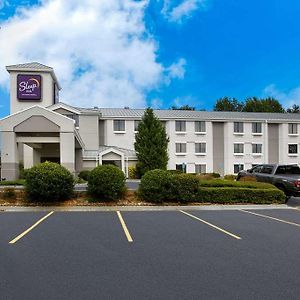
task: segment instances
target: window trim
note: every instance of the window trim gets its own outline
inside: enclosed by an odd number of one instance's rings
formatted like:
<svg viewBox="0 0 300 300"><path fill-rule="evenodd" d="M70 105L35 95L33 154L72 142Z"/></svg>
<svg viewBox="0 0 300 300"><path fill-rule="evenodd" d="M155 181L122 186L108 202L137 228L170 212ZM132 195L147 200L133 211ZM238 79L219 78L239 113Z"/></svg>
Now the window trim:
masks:
<svg viewBox="0 0 300 300"><path fill-rule="evenodd" d="M179 156L183 156L187 155L187 142L177 141L175 143L175 155ZM186 152L177 152L176 145L177 144L185 144L186 146Z"/></svg>
<svg viewBox="0 0 300 300"><path fill-rule="evenodd" d="M198 141L194 143L195 151L195 155L204 155L202 156L207 155L207 142L198 142ZM205 144L205 152L196 152L196 144Z"/></svg>
<svg viewBox="0 0 300 300"><path fill-rule="evenodd" d="M120 119L114 119L113 122L113 132L117 134L122 134L126 133L126 120ZM124 121L124 130L115 130L115 124L114 122L116 121Z"/></svg>
<svg viewBox="0 0 300 300"><path fill-rule="evenodd" d="M237 152L239 153L235 153L234 150L235 152L234 146L233 146L233 154L239 156L244 156L245 152L245 143L243 142L234 142L233 145L237 144L242 144L243 146L243 152L241 153Z"/></svg>

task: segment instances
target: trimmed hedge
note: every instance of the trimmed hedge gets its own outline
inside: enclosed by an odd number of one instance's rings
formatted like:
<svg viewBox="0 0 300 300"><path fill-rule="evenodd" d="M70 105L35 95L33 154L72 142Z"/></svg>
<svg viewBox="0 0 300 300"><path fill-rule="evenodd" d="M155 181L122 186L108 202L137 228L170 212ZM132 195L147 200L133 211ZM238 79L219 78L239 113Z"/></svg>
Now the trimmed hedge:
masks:
<svg viewBox="0 0 300 300"><path fill-rule="evenodd" d="M285 203L286 199L284 193L280 190L276 188L271 189L247 188L221 187L201 187L198 191L197 198L197 202L201 202L218 203L222 204L227 203L247 203L262 204L281 203Z"/></svg>
<svg viewBox="0 0 300 300"><path fill-rule="evenodd" d="M138 195L142 200L159 203L166 201L174 200L175 195L173 192L173 185L174 185L173 181L174 175L166 170L155 169L147 172L144 176L142 176L138 191Z"/></svg>
<svg viewBox="0 0 300 300"><path fill-rule="evenodd" d="M114 200L119 198L126 189L125 182L125 176L123 172L117 167L113 165L100 165L92 170L88 178L88 193L94 197L100 197L104 200Z"/></svg>
<svg viewBox="0 0 300 300"><path fill-rule="evenodd" d="M84 180L84 181L88 181L88 178L90 174L91 170L83 170L79 172L78 177Z"/></svg>
<svg viewBox="0 0 300 300"><path fill-rule="evenodd" d="M267 183L253 182L237 182L229 180L216 179L214 180L202 180L197 176L189 174L173 174L168 171L160 170L153 170L148 172L142 177L138 192L138 196L143 200L156 203L169 202L182 202L180 203L197 202L224 203L255 203L259 204L280 203L285 203L285 197L284 193L272 185Z"/></svg>
<svg viewBox="0 0 300 300"><path fill-rule="evenodd" d="M73 192L74 184L74 179L71 173L64 167L56 163L50 162L45 162L28 169L26 176L25 188L27 193L30 198L36 200L46 202L51 202L66 199L72 196Z"/></svg>
<svg viewBox="0 0 300 300"><path fill-rule="evenodd" d="M17 179L19 180L9 181L6 180L0 181L0 186L12 186L21 185L25 185L25 180L23 179Z"/></svg>

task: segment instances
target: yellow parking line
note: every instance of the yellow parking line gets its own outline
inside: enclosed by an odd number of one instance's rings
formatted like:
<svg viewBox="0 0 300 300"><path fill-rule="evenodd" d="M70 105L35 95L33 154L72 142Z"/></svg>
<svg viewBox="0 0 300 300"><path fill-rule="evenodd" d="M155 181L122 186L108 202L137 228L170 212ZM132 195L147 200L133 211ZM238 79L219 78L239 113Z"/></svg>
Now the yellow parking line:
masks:
<svg viewBox="0 0 300 300"><path fill-rule="evenodd" d="M256 213L241 209L239 211L250 214L261 217L273 220L284 223L295 226L300 227L300 224L284 220L273 217L267 215L261 214Z"/></svg>
<svg viewBox="0 0 300 300"><path fill-rule="evenodd" d="M125 235L126 235L128 242L133 242L133 240L126 225L124 220L120 212L121 211L116 211L117 214L120 222L124 231Z"/></svg>
<svg viewBox="0 0 300 300"><path fill-rule="evenodd" d="M182 213L188 215L188 216L197 220L204 223L205 224L214 228L215 229L220 231L236 239L240 240L242 238L229 232L215 225L208 222L193 215L181 210L178 210Z"/></svg>
<svg viewBox="0 0 300 300"><path fill-rule="evenodd" d="M9 244L13 244L15 243L24 236L37 226L47 218L55 212L53 211L52 211L38 221L25 231L9 242Z"/></svg>

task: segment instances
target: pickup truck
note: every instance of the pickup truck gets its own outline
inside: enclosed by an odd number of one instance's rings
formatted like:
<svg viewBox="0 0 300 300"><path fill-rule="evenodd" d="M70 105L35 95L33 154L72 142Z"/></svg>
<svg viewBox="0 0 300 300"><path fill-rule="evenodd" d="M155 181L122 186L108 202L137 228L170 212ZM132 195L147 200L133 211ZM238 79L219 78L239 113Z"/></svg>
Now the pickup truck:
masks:
<svg viewBox="0 0 300 300"><path fill-rule="evenodd" d="M296 197L300 196L300 167L295 164L291 165L275 164L261 164L257 165L251 169L244 171L240 171L237 176L237 181L246 176L249 177L255 177L258 182L264 182L269 183L274 185L285 193L287 199L292 196Z"/></svg>

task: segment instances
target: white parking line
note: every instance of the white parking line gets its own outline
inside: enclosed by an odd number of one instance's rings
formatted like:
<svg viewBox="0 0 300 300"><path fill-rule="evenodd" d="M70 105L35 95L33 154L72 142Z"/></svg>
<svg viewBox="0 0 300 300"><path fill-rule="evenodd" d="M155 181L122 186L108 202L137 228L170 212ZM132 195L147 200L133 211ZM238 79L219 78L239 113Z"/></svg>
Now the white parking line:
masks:
<svg viewBox="0 0 300 300"><path fill-rule="evenodd" d="M284 220L269 216L268 215L260 214L252 212L246 210L240 209L239 211L250 214L261 217L273 220L287 224L295 226L300 227L300 224Z"/></svg>
<svg viewBox="0 0 300 300"><path fill-rule="evenodd" d="M208 222L193 215L181 210L178 210L182 213L203 223L211 227L212 227L217 230L221 231L221 232L226 234L236 239L241 240L241 237L240 237L225 230L215 225Z"/></svg>

